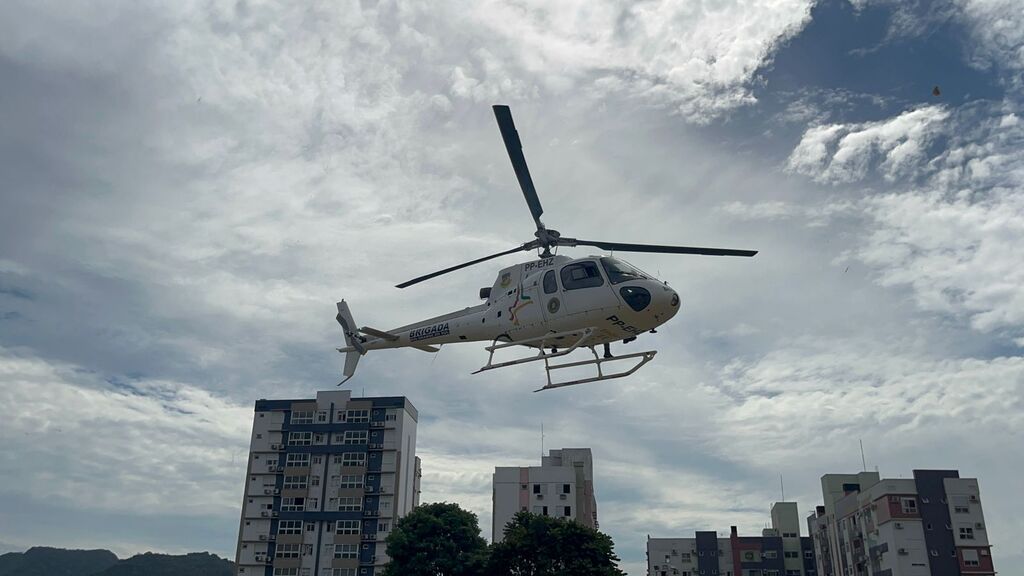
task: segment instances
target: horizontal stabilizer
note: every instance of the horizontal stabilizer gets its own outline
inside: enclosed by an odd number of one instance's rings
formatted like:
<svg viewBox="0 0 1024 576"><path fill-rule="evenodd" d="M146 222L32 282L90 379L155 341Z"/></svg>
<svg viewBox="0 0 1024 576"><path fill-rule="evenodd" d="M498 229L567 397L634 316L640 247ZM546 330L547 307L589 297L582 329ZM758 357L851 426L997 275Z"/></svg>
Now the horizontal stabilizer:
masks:
<svg viewBox="0 0 1024 576"><path fill-rule="evenodd" d="M428 345L412 345L412 347L426 352L435 353L439 352L440 348Z"/></svg>
<svg viewBox="0 0 1024 576"><path fill-rule="evenodd" d="M369 335L377 337L389 341L395 341L399 339L398 335L393 334L380 330L369 327L364 326L364 327L359 328L359 332Z"/></svg>

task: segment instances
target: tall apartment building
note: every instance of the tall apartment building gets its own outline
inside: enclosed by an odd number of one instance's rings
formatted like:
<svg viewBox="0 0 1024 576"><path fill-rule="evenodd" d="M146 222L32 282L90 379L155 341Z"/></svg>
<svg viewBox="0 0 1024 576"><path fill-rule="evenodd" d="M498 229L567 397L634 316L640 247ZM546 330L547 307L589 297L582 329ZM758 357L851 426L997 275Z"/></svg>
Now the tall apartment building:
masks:
<svg viewBox="0 0 1024 576"><path fill-rule="evenodd" d="M977 478L960 478L956 470L914 470L912 479L880 479L878 472L864 472L857 474L827 474L821 480L824 503L807 520L817 554L820 576L949 576L970 575L989 576L995 574L981 503Z"/></svg>
<svg viewBox="0 0 1024 576"><path fill-rule="evenodd" d="M505 526L518 511L528 511L542 515L574 520L592 528L598 528L597 507L594 493L592 456L590 448L566 448L558 450L550 450L548 456L542 456L541 467L496 467L493 477L492 524L492 538L496 543L502 540Z"/></svg>
<svg viewBox="0 0 1024 576"><path fill-rule="evenodd" d="M395 521L418 504L419 462L415 455L417 409L404 397L351 398L351 390L317 392L316 399L292 400L260 400L256 402L236 556L237 576L372 576L388 562L384 541Z"/></svg>
<svg viewBox="0 0 1024 576"><path fill-rule="evenodd" d="M763 529L761 537L739 536L736 526L731 526L729 537L719 537L715 531L696 531L694 538L647 538L648 576L817 576L812 539L800 535L800 520L796 502L776 502L771 509L772 528Z"/></svg>

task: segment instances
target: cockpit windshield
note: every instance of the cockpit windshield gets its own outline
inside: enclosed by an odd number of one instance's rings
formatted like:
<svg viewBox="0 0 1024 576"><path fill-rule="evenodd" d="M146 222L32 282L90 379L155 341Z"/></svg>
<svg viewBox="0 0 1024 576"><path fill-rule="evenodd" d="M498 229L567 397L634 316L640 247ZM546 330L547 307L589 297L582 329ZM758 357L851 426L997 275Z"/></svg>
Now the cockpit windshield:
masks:
<svg viewBox="0 0 1024 576"><path fill-rule="evenodd" d="M601 262L604 267L610 282L616 284L630 280L643 279L648 279L651 277L628 263L609 257L602 257Z"/></svg>

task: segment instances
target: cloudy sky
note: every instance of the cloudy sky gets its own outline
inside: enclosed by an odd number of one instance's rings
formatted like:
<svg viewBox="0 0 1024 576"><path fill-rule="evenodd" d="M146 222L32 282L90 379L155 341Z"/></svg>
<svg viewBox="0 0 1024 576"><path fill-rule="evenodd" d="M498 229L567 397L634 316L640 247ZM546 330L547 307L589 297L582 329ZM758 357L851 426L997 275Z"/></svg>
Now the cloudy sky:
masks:
<svg viewBox="0 0 1024 576"><path fill-rule="evenodd" d="M1024 501L1019 496L1024 460L1024 17L1017 0L784 0L544 1L82 2L12 1L0 6L0 440L0 550L42 545L110 548L119 554L208 550L233 558L253 400L310 396L340 380L335 301L346 298L358 323L387 328L476 303L476 291L515 256L399 291L398 281L530 240L532 226L489 107L510 104L551 226L576 237L760 249L755 259L634 255L629 260L669 281L683 296L682 314L627 349L658 349L657 360L629 379L533 394L544 375L536 365L470 376L485 359L480 345L451 346L433 357L414 350L370 354L351 383L357 395L408 395L419 409L424 501L453 500L475 511L490 537L490 475L494 466L537 463L543 421L547 447L589 446L594 450L600 519L632 576L643 573L645 536L688 536L696 529L760 531L781 478L804 514L820 501L821 474L858 471L862 438L869 467L896 478L919 468L956 468L980 479L997 569L1024 564Z"/></svg>

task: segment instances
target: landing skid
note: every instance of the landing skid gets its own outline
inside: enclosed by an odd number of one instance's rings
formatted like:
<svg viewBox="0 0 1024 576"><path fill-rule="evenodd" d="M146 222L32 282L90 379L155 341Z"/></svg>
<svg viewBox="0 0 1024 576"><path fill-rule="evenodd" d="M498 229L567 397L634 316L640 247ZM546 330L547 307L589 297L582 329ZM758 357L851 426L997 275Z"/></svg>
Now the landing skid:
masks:
<svg viewBox="0 0 1024 576"><path fill-rule="evenodd" d="M582 330L554 333L534 338L512 342L501 342L497 340L485 348L490 354L487 363L472 374L505 367L543 360L545 365L547 384L534 392L568 386L625 377L631 375L655 357L657 351L647 351L612 357L600 357L595 349L595 344L589 342L594 338L595 328L587 328ZM597 376L561 382L552 382L552 374L553 370L592 365L596 367ZM539 350L537 355L498 363L494 363L494 353L498 350L521 345L538 346ZM571 353L582 347L588 348L593 355L594 359L552 365L551 360ZM602 368L603 364L628 359L638 359L636 363L626 370L606 374ZM566 342L560 340L571 337L571 345L556 352L548 350Z"/></svg>

